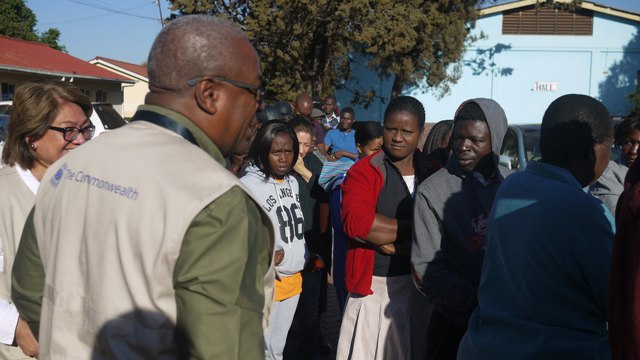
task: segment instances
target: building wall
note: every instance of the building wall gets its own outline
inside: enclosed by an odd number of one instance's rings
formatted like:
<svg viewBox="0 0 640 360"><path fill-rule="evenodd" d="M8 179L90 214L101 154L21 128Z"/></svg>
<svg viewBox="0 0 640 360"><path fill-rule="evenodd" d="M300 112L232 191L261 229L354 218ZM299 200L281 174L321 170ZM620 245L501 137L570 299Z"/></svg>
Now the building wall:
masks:
<svg viewBox="0 0 640 360"><path fill-rule="evenodd" d="M475 33L483 32L488 37L477 42L467 50L463 60L464 68L462 77L447 96L440 99L434 94L407 89L406 93L417 97L425 105L428 123L452 118L459 104L465 100L478 97L493 98L504 108L510 123L539 123L547 106L559 96L571 93L585 94L600 99L614 115L625 114L632 110L632 104L624 97L635 90L640 66L640 24L627 20L595 12L592 36L518 35L502 35L502 14L492 14L478 20ZM354 72L363 82L376 84L380 88L390 88L391 79L382 80L360 65ZM384 105L379 100L368 109L357 108L358 118L382 119ZM350 92L340 90L337 95L341 107L349 106Z"/></svg>
<svg viewBox="0 0 640 360"><path fill-rule="evenodd" d="M99 92L106 93L106 100L114 105L114 107L122 107L123 97L120 82L112 82L74 78L73 83L85 92L93 103L96 101L96 96ZM45 78L60 80L63 78L61 77L44 76L37 74L20 73L6 72L0 72L0 84L5 83L12 84L16 90L21 84L30 81ZM70 81L71 79L66 76L64 81Z"/></svg>
<svg viewBox="0 0 640 360"><path fill-rule="evenodd" d="M123 84L122 89L123 87L124 100L122 106L122 113L123 117L128 118L132 118L135 112L140 105L144 104L145 97L149 90L148 83L144 81L138 81L134 84Z"/></svg>
<svg viewBox="0 0 640 360"><path fill-rule="evenodd" d="M99 62L94 62L95 65L135 81L137 81L133 84L122 84L122 88L123 100L120 106L114 107L124 118L132 118L138 107L143 104L145 97L149 90L148 82L132 76L128 73L121 72L111 66L107 66Z"/></svg>

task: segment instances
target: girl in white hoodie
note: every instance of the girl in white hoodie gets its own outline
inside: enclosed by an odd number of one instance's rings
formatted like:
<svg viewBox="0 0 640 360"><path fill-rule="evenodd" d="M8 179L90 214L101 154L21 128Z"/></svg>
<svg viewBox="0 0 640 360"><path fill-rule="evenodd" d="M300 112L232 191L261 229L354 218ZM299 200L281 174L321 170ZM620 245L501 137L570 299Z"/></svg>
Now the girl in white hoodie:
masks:
<svg viewBox="0 0 640 360"><path fill-rule="evenodd" d="M266 351L271 358L278 360L282 358L288 332L292 322L302 288L302 277L300 273L304 267L307 256L303 227L303 217L300 205L298 183L290 174L298 156L298 141L295 133L286 123L279 121L270 121L259 130L250 153L253 163L241 179L267 213L272 221L276 240L275 251L276 276L274 301L269 319L269 325L265 333Z"/></svg>

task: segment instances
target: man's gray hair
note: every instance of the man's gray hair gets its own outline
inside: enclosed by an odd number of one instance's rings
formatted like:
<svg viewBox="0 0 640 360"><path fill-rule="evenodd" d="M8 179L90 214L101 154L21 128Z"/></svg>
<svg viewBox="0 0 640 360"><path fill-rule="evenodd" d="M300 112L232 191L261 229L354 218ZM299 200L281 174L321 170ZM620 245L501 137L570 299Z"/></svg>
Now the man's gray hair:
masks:
<svg viewBox="0 0 640 360"><path fill-rule="evenodd" d="M239 26L225 19L204 15L187 15L172 21L158 34L152 46L148 59L148 66L149 82L151 86L168 89L184 89L188 80L201 76L208 75L225 76L238 60L233 58L236 54L234 43L239 40L248 38Z"/></svg>

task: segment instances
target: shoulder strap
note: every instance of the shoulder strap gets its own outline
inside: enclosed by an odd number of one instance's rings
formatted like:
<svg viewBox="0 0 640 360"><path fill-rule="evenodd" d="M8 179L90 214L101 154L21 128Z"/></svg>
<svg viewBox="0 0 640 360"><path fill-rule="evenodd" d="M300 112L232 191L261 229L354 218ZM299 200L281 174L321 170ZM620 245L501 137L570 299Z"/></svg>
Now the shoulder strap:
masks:
<svg viewBox="0 0 640 360"><path fill-rule="evenodd" d="M198 145L194 137L190 131L186 128L174 120L170 118L155 112L146 110L138 110L134 115L131 121L146 121L174 132L181 136L186 140L197 146Z"/></svg>

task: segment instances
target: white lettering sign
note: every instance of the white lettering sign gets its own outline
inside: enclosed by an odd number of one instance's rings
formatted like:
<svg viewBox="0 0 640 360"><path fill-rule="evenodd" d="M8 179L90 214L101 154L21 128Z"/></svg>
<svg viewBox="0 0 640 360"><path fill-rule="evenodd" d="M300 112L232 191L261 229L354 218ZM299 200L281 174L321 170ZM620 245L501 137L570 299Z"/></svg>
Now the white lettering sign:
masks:
<svg viewBox="0 0 640 360"><path fill-rule="evenodd" d="M538 92L540 91L544 91L548 92L553 91L557 91L558 86L559 82L535 82L532 91Z"/></svg>

